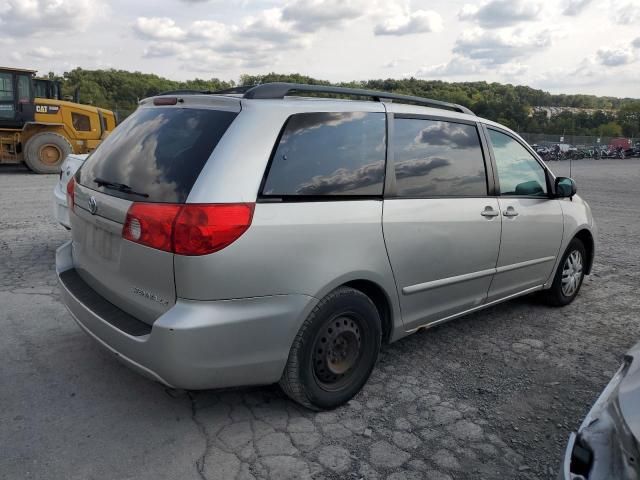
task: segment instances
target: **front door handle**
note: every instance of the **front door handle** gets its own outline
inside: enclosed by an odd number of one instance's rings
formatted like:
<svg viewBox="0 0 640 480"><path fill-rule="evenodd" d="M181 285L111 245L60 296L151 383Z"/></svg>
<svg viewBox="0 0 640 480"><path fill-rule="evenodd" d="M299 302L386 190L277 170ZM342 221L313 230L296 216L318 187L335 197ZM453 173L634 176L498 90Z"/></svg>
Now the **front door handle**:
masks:
<svg viewBox="0 0 640 480"><path fill-rule="evenodd" d="M495 217L499 215L499 211L495 210L490 206L486 206L484 210L481 213L482 216L487 217Z"/></svg>
<svg viewBox="0 0 640 480"><path fill-rule="evenodd" d="M507 217L515 217L519 215L519 213L511 206L509 206L503 213L504 216Z"/></svg>

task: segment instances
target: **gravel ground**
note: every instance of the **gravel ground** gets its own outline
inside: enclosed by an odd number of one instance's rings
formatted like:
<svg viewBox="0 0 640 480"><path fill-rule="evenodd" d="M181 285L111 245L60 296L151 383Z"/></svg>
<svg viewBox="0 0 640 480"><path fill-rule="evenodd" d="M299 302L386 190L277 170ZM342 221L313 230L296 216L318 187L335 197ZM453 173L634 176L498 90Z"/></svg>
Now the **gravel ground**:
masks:
<svg viewBox="0 0 640 480"><path fill-rule="evenodd" d="M582 195L590 202L601 233L593 276L587 278L577 301L563 310L540 305L533 296L513 301L417 334L386 347L368 385L349 405L327 413L310 413L287 400L276 387L197 392L172 392L129 371L97 346L76 326L59 300L54 271L54 250L70 236L51 219L51 193L56 176L36 176L16 167L0 169L0 328L0 479L232 479L285 478L448 479L547 479L556 475L569 432L575 429L619 364L622 355L640 336L640 279L639 160L584 161L574 162L573 174ZM567 163L550 165L561 174L567 174Z"/></svg>

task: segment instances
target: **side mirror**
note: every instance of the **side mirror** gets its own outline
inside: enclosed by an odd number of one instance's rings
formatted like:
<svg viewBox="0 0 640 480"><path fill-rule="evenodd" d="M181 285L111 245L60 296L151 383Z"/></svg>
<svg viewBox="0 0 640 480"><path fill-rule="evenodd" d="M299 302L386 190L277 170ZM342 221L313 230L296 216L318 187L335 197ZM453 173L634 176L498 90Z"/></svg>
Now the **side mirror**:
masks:
<svg viewBox="0 0 640 480"><path fill-rule="evenodd" d="M556 198L570 198L574 196L577 191L577 187L575 182L572 178L566 177L557 177L555 180L555 194Z"/></svg>

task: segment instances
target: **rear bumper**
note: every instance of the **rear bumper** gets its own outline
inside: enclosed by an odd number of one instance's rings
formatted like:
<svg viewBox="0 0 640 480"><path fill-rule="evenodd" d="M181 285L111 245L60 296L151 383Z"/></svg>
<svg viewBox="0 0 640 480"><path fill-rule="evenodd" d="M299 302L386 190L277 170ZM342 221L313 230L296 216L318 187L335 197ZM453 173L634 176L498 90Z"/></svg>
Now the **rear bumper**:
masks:
<svg viewBox="0 0 640 480"><path fill-rule="evenodd" d="M56 251L56 267L64 303L81 328L131 368L148 377L174 388L201 389L247 385L270 384L278 381L284 368L292 342L301 324L315 304L315 298L303 295L281 295L217 301L192 301L179 298L176 304L153 323L149 333L132 336L108 320L105 308L94 308L80 298L86 298L72 283L60 278L62 273L73 268L71 253L71 242L67 242Z"/></svg>

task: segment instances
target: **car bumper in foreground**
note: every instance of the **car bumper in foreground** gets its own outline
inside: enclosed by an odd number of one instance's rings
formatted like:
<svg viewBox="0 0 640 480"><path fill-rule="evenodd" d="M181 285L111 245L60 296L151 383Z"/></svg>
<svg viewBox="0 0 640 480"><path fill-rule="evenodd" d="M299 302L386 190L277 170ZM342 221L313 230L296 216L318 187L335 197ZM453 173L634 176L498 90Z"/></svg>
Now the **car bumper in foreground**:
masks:
<svg viewBox="0 0 640 480"><path fill-rule="evenodd" d="M131 368L146 376L173 388L201 389L248 385L270 384L278 381L284 368L291 344L302 321L315 304L315 298L303 295L282 295L218 301L193 301L181 299L150 326L130 316L105 300L83 282L73 268L70 241L58 248L56 256L56 267L64 303L82 329Z"/></svg>
<svg viewBox="0 0 640 480"><path fill-rule="evenodd" d="M577 432L570 435L559 478L564 480L638 480L640 476L638 443L628 424L629 419L622 410L619 396L621 386L631 369L632 357L627 356L623 364L599 397L585 418Z"/></svg>

